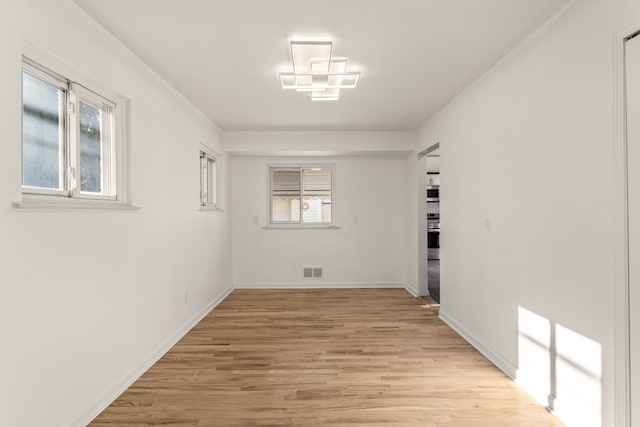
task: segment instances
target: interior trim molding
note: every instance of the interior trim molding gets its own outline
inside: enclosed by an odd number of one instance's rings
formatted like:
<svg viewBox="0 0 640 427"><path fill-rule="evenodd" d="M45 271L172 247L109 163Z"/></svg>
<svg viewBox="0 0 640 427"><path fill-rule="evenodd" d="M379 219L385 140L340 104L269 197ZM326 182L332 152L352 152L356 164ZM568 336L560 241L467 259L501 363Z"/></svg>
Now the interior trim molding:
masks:
<svg viewBox="0 0 640 427"><path fill-rule="evenodd" d="M438 317L484 356L493 364L510 378L515 381L517 370L517 366L497 354L484 345L478 340L458 322L456 321L441 309Z"/></svg>
<svg viewBox="0 0 640 427"><path fill-rule="evenodd" d="M625 41L640 29L640 22L636 21L634 25L614 35L613 40L613 159L613 201L614 227L613 254L614 272L612 277L614 288L614 350L613 354L614 372L613 384L614 392L614 419L616 427L627 427L631 425L630 386L630 303L628 215L628 165L626 129L625 56Z"/></svg>
<svg viewBox="0 0 640 427"><path fill-rule="evenodd" d="M284 284L280 283L276 284L272 283L239 283L234 286L235 289L335 289L341 288L345 289L370 288L374 289L393 288L400 288L404 289L416 299L419 295L417 290L408 284L404 284L383 282L330 282L322 283L316 282L312 283L300 282Z"/></svg>
<svg viewBox="0 0 640 427"><path fill-rule="evenodd" d="M207 315L233 291L233 287L230 286L187 321L173 334L160 344L156 350L150 354L142 364L137 367L101 396L95 400L95 402L88 407L83 409L81 415L74 416L71 421L63 425L74 427L83 427L87 425L103 411L128 388L144 374L149 369L181 339L199 322Z"/></svg>
<svg viewBox="0 0 640 427"><path fill-rule="evenodd" d="M406 288L406 286L400 283L380 282L326 282L316 279L311 279L307 282L275 283L267 282L236 283L233 288L237 289L322 289L345 288Z"/></svg>
<svg viewBox="0 0 640 427"><path fill-rule="evenodd" d="M436 142L428 147L424 150L420 151L417 155L417 159L418 161L425 157L425 156L430 157L432 157L428 154L436 150L440 147L440 143Z"/></svg>

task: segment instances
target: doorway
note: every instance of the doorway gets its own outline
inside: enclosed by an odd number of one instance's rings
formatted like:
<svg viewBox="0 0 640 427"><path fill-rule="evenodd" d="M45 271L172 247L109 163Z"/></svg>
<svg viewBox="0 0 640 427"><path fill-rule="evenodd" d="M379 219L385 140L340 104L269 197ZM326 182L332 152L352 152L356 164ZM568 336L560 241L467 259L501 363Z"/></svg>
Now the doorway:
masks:
<svg viewBox="0 0 640 427"><path fill-rule="evenodd" d="M440 303L440 261L441 257L440 246L440 225L441 221L440 206L440 150L439 143L437 148L426 155L426 185L425 192L426 198L427 246L427 260L428 290L429 294L436 302Z"/></svg>

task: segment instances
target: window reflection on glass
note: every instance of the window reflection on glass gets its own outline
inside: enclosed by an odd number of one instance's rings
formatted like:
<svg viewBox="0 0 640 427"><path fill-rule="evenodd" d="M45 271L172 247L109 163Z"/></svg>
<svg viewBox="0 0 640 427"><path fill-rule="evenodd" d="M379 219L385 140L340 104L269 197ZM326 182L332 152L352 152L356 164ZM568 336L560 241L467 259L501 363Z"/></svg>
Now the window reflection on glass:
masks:
<svg viewBox="0 0 640 427"><path fill-rule="evenodd" d="M63 139L64 135L63 110L65 102L65 92L23 71L23 186L53 189L61 189L63 184L64 156Z"/></svg>
<svg viewBox="0 0 640 427"><path fill-rule="evenodd" d="M102 109L85 102L81 100L79 111L80 137L80 165L81 177L80 187L81 192L102 193Z"/></svg>
<svg viewBox="0 0 640 427"><path fill-rule="evenodd" d="M303 202L303 223L331 223L331 200L326 198L305 198Z"/></svg>

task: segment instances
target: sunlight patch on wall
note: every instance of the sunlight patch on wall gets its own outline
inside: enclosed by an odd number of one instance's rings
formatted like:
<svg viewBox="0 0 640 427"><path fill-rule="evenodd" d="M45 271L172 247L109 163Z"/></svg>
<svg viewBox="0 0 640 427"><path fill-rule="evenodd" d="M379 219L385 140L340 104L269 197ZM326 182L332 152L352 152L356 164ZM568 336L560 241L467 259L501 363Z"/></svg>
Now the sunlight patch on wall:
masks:
<svg viewBox="0 0 640 427"><path fill-rule="evenodd" d="M553 323L544 317L518 306L518 367L515 381L536 400L551 410L563 422L569 427L602 427L602 349L599 343L572 330L561 325Z"/></svg>
<svg viewBox="0 0 640 427"><path fill-rule="evenodd" d="M518 349L519 359L516 382L537 401L544 406L548 406L548 400L551 390L551 367L550 363L551 329L550 322L545 318L518 306Z"/></svg>
<svg viewBox="0 0 640 427"><path fill-rule="evenodd" d="M569 426L601 426L602 415L601 410L602 392L601 387L602 365L602 353L600 344L561 325L556 325L556 401L553 409L555 414Z"/></svg>

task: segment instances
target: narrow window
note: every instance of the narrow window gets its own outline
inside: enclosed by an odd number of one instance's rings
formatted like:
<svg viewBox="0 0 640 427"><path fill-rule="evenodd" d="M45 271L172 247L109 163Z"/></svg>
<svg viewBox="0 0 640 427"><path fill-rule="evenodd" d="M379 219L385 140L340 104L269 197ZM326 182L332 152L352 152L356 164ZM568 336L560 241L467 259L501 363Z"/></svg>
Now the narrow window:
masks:
<svg viewBox="0 0 640 427"><path fill-rule="evenodd" d="M210 207L216 207L217 203L216 198L216 158L207 152L201 151L200 154L201 176L201 206Z"/></svg>
<svg viewBox="0 0 640 427"><path fill-rule="evenodd" d="M270 167L270 202L271 224L332 224L332 167L327 166L319 167Z"/></svg>

